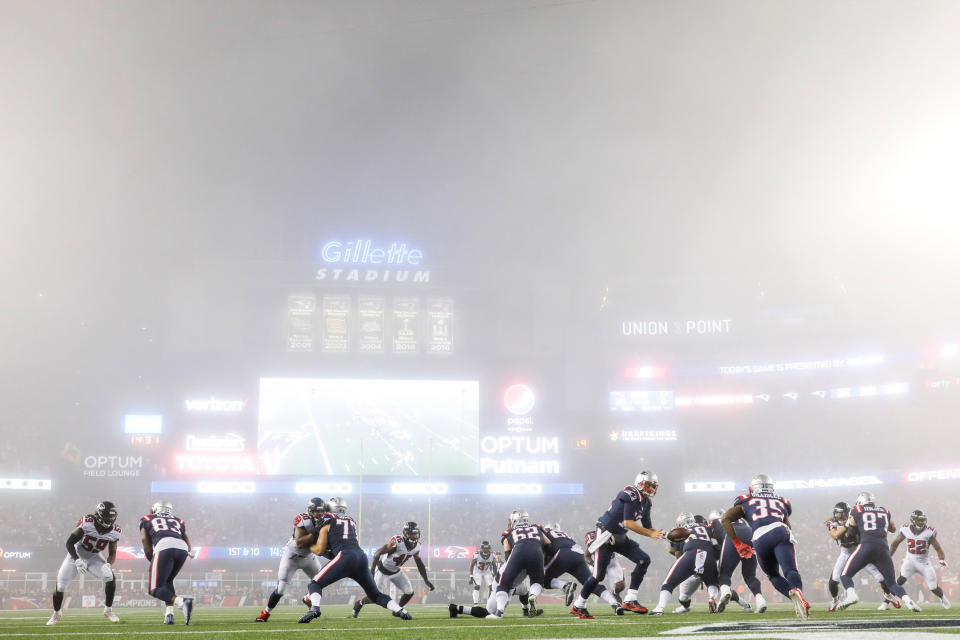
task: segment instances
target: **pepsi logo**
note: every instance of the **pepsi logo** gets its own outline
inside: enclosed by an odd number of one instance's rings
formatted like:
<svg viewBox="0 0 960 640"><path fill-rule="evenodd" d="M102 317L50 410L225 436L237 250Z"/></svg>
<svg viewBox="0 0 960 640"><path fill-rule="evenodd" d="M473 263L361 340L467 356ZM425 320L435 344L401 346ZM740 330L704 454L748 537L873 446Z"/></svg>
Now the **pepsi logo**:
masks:
<svg viewBox="0 0 960 640"><path fill-rule="evenodd" d="M525 415L531 412L535 403L535 396L531 388L522 384L514 384L507 389L504 395L504 403L507 410L514 415Z"/></svg>

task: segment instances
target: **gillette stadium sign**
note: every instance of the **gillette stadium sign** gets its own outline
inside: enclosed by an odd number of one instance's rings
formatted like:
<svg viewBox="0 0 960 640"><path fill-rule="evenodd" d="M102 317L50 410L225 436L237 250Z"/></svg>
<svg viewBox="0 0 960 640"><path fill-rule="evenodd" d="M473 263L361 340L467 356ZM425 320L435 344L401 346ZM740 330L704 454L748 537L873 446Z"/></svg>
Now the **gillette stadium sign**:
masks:
<svg viewBox="0 0 960 640"><path fill-rule="evenodd" d="M430 283L430 271L422 268L424 254L422 249L395 241L389 244L379 244L369 239L357 238L346 240L335 239L326 242L319 248L319 256L323 265L316 272L316 280L327 281L361 283Z"/></svg>

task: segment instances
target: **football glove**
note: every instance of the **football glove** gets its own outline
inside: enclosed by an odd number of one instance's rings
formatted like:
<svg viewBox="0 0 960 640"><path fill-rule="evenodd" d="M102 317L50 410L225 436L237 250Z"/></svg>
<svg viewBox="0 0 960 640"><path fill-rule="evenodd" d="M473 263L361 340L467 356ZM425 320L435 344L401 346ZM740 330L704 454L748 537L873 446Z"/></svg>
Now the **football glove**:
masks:
<svg viewBox="0 0 960 640"><path fill-rule="evenodd" d="M754 553L754 549L749 545L737 539L733 539L734 544L737 551L739 555L743 558L747 559L753 557Z"/></svg>
<svg viewBox="0 0 960 640"><path fill-rule="evenodd" d="M939 566L943 568L947 568L949 566L948 565L945 559L939 559L938 562Z"/></svg>
<svg viewBox="0 0 960 640"><path fill-rule="evenodd" d="M435 586L429 581L425 581L425 584L430 592L435 590Z"/></svg>
<svg viewBox="0 0 960 640"><path fill-rule="evenodd" d="M103 563L101 570L101 574L104 580L104 581L108 582L114 580L114 574L110 563Z"/></svg>
<svg viewBox="0 0 960 640"><path fill-rule="evenodd" d="M469 584L471 587L475 587L478 586L478 585L474 578L471 576L469 579Z"/></svg>
<svg viewBox="0 0 960 640"><path fill-rule="evenodd" d="M87 563L83 558L78 557L75 561L75 565L79 574L85 574L88 568Z"/></svg>
<svg viewBox="0 0 960 640"><path fill-rule="evenodd" d="M190 549L192 550L188 551L188 555L191 559L195 559L198 556L199 552L197 549Z"/></svg>

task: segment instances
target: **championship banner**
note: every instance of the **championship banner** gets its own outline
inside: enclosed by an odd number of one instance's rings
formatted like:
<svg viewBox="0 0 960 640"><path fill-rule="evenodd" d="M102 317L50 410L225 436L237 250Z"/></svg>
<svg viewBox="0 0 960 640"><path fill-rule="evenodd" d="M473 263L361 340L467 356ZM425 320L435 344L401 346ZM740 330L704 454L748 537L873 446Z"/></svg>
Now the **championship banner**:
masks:
<svg viewBox="0 0 960 640"><path fill-rule="evenodd" d="M418 329L420 313L420 301L418 297L404 296L394 296L393 301L393 353L418 353Z"/></svg>
<svg viewBox="0 0 960 640"><path fill-rule="evenodd" d="M386 301L384 296L359 295L358 300L358 343L360 352L369 353L384 353L384 326Z"/></svg>
<svg viewBox="0 0 960 640"><path fill-rule="evenodd" d="M322 300L323 314L323 337L322 352L327 353L339 353L348 352L350 348L349 331L349 317L351 305L351 297L347 295L324 295Z"/></svg>
<svg viewBox="0 0 960 640"><path fill-rule="evenodd" d="M288 298L287 319L287 352L314 352L314 347L316 301L315 294L289 294Z"/></svg>
<svg viewBox="0 0 960 640"><path fill-rule="evenodd" d="M428 353L453 353L451 330L453 311L453 299L448 297L432 297L427 299L427 312L429 324L429 332Z"/></svg>

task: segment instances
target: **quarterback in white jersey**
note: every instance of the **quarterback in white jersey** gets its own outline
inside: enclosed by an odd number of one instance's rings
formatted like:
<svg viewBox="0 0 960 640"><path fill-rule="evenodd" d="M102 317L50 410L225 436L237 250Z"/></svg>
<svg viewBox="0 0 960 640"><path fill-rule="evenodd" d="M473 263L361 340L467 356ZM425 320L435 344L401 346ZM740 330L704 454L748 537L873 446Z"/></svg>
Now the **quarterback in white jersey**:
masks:
<svg viewBox="0 0 960 640"><path fill-rule="evenodd" d="M435 588L428 578L425 567L420 556L420 530L416 522L410 521L404 525L400 536L392 536L389 541L376 551L371 568L378 589L382 592L389 590L388 583L393 584L402 594L397 602L403 608L413 596L413 588L409 579L401 569L408 559L413 559L427 588L432 592ZM375 602L367 597L355 601L353 609L353 617L357 617L363 605Z"/></svg>
<svg viewBox="0 0 960 640"><path fill-rule="evenodd" d="M115 593L116 583L112 565L115 561L118 543L121 536L121 528L115 525L117 513L114 503L107 501L100 502L94 512L79 519L66 542L67 554L58 570L56 589L53 595L53 606L54 612L46 624L55 625L60 620L64 593L75 578L80 574L89 574L103 581L105 586L105 602L104 615L112 622L119 622L119 618L112 612L112 605ZM107 559L102 556L103 550L107 552Z"/></svg>
<svg viewBox="0 0 960 640"><path fill-rule="evenodd" d="M497 556L493 552L489 541L484 540L473 556L469 570L470 579L473 589L473 605L479 604L483 587L489 587L492 593L494 589L498 564Z"/></svg>
<svg viewBox="0 0 960 640"><path fill-rule="evenodd" d="M901 527L897 536L892 543L890 549L891 556L895 553L898 547L905 540L907 544L907 553L901 566L897 583L903 585L912 575L919 574L933 595L939 598L944 608L949 608L950 604L943 594L942 588L938 585L936 571L929 558L929 548L933 547L939 556L938 565L946 568L945 554L936 537L936 529L927 526L927 516L920 510L914 510L910 516L910 524Z"/></svg>
<svg viewBox="0 0 960 640"><path fill-rule="evenodd" d="M316 542L317 530L317 522L325 510L325 502L322 498L316 497L311 499L305 512L296 515L293 520L293 533L284 546L278 572L278 585L269 597L267 605L255 620L257 622L267 622L271 612L278 604L297 570L302 570L311 580L329 560L316 555L310 552L310 546Z"/></svg>

